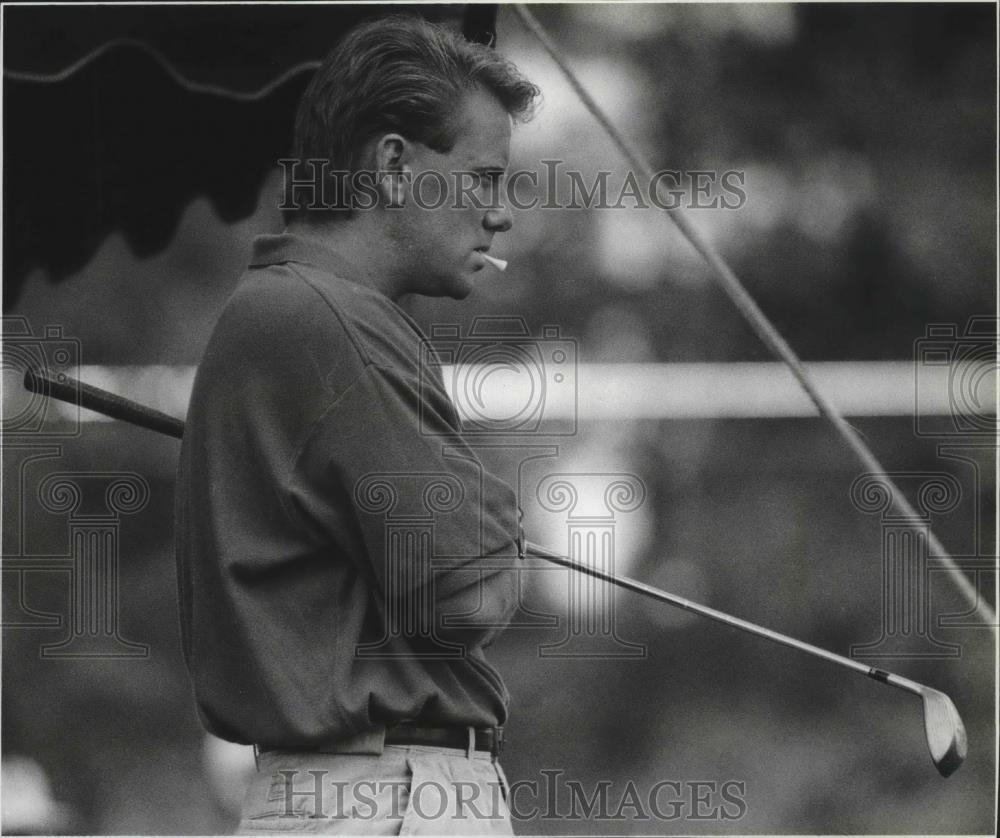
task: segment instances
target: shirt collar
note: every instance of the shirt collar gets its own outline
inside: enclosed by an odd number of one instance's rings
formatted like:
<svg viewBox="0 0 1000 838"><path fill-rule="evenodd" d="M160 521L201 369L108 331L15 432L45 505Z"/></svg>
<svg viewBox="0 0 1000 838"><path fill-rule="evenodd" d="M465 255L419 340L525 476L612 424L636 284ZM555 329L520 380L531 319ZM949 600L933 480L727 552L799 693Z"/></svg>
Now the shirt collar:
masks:
<svg viewBox="0 0 1000 838"><path fill-rule="evenodd" d="M357 268L336 251L315 239L307 238L286 230L280 234L260 235L254 239L250 267L259 267L291 262L309 265L349 281L356 282Z"/></svg>

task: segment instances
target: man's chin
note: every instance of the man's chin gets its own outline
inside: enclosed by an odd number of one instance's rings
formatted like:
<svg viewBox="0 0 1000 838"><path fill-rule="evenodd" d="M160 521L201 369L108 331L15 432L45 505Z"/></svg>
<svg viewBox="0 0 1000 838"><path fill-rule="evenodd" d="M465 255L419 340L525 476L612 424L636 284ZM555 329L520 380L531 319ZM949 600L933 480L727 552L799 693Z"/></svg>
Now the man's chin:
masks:
<svg viewBox="0 0 1000 838"><path fill-rule="evenodd" d="M468 297L473 292L473 286L471 282L463 279L458 282L447 295L451 298L457 300L462 300Z"/></svg>
<svg viewBox="0 0 1000 838"><path fill-rule="evenodd" d="M471 294L474 288L473 271L444 277L440 277L433 280L426 280L409 292L424 296L435 298L449 298L461 301Z"/></svg>
<svg viewBox="0 0 1000 838"><path fill-rule="evenodd" d="M452 277L440 284L438 296L447 297L456 300L462 300L468 297L474 289L474 283L471 277L464 274Z"/></svg>

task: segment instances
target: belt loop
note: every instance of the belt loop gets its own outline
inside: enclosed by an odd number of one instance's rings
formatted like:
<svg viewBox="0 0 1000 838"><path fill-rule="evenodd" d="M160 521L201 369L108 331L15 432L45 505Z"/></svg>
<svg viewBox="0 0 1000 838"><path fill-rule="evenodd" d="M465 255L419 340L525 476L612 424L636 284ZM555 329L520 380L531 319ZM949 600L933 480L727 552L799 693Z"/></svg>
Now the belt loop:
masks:
<svg viewBox="0 0 1000 838"><path fill-rule="evenodd" d="M260 770L260 748L258 744L254 743L252 747L256 770L259 772Z"/></svg>
<svg viewBox="0 0 1000 838"><path fill-rule="evenodd" d="M496 726L493 730L492 754L493 762L497 762L498 758L502 754L504 746L504 730L503 726Z"/></svg>
<svg viewBox="0 0 1000 838"><path fill-rule="evenodd" d="M476 747L476 728L470 725L467 730L468 734L467 754L467 758L471 760L474 755Z"/></svg>

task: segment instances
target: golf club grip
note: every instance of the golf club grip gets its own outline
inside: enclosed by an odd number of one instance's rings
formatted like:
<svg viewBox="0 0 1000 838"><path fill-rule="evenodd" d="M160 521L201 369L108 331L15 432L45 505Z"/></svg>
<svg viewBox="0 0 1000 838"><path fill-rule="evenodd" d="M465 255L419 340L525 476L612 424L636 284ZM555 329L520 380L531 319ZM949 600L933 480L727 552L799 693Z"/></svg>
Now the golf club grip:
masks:
<svg viewBox="0 0 1000 838"><path fill-rule="evenodd" d="M46 374L27 369L24 376L24 386L28 391L83 407L109 417L123 421L179 439L184 435L184 421L96 387L62 375L55 379Z"/></svg>

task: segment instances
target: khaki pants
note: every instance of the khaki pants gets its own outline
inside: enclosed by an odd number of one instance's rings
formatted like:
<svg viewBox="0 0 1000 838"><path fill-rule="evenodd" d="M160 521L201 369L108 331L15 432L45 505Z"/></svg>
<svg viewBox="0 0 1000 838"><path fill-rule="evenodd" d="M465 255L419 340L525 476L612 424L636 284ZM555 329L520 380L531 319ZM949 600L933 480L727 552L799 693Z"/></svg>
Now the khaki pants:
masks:
<svg viewBox="0 0 1000 838"><path fill-rule="evenodd" d="M286 832L353 835L512 835L506 779L498 762L485 752L414 745L384 745L384 730L379 728L336 745L335 752L265 751L259 756L257 772L245 796L239 834Z"/></svg>

